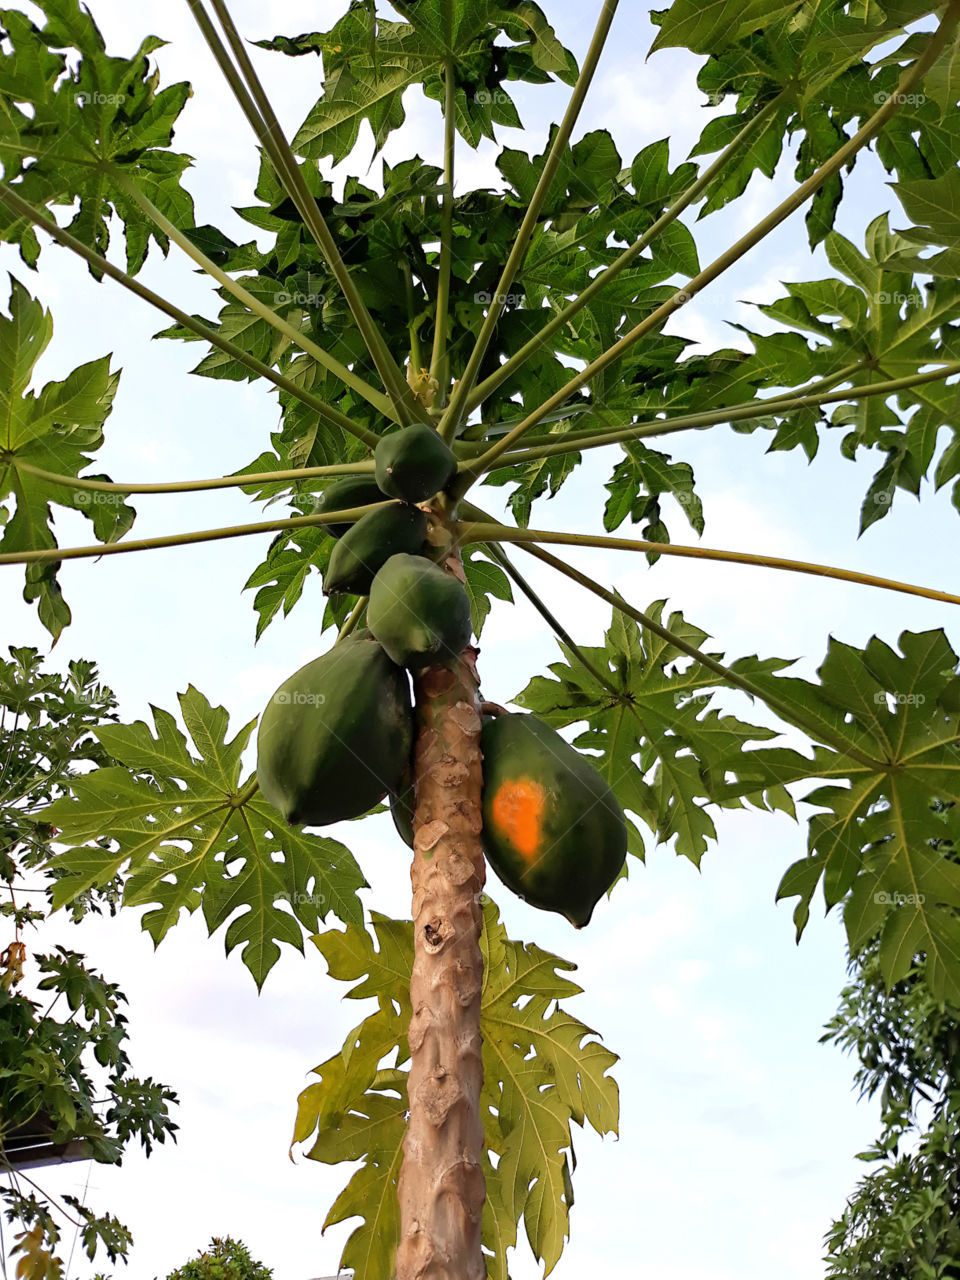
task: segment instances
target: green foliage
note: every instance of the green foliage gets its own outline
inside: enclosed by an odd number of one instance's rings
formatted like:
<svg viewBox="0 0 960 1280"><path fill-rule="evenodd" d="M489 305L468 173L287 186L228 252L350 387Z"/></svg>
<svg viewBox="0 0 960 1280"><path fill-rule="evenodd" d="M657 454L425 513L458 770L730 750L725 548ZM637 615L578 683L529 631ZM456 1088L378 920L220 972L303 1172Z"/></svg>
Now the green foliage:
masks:
<svg viewBox="0 0 960 1280"><path fill-rule="evenodd" d="M552 1271L568 1235L573 1151L570 1124L588 1122L599 1134L617 1132L618 1088L608 1072L617 1060L589 1027L570 1016L560 1002L582 990L565 975L577 967L535 946L508 940L494 903L485 898L481 943L484 965L481 1023L484 1075L481 1109L486 1135L488 1196L484 1211L483 1240L490 1280L507 1280L506 1249L515 1246L521 1218L533 1253ZM323 1227L358 1216L362 1219L347 1241L340 1264L367 1280L390 1280L399 1230L396 1182L400 1167L406 1108L407 1027L411 1013L409 989L413 952L412 924L371 913L378 951L369 932L349 926L345 932L331 930L314 938L333 978L354 984L347 994L352 999L376 998L379 1008L349 1034L340 1052L314 1069L320 1079L301 1094L293 1142L314 1140L307 1156L330 1164L353 1159L363 1162L329 1211Z"/></svg>
<svg viewBox="0 0 960 1280"><path fill-rule="evenodd" d="M33 205L79 206L68 229L86 244L102 252L109 244L109 220L114 213L123 221L128 270L135 274L144 262L151 237L166 252L168 241L131 199L122 184L132 179L177 226L193 225L193 204L180 182L191 157L170 151L174 124L192 90L185 81L159 90L159 75L148 57L165 43L148 35L131 58L107 57L102 37L89 11L76 0L39 0L37 7L45 14L46 24L40 29L22 11L0 9L0 23L11 50L0 55L0 158L4 180ZM24 261L34 267L41 250L33 227L7 214L0 237L19 244ZM59 49L80 53L75 61Z"/></svg>
<svg viewBox="0 0 960 1280"><path fill-rule="evenodd" d="M242 944L242 957L259 987L280 955L279 941L303 949L303 929L314 930L331 911L339 918L359 925L363 913L356 893L366 883L350 852L340 842L288 827L256 793L255 778L240 782L240 760L256 721L249 723L227 742L228 715L191 686L180 698L181 713L196 755L170 712L153 707L155 735L146 723L100 727L95 735L115 762L75 781L72 798L62 798L47 811L47 820L60 828L61 843L74 846L52 860L61 877L53 893L56 907L122 876L124 905L154 905L143 917L143 926L158 944L181 914L201 908L210 933L226 923L226 952Z"/></svg>
<svg viewBox="0 0 960 1280"><path fill-rule="evenodd" d="M0 527L0 551L9 552L56 547L50 503L83 513L92 523L95 536L102 542L116 541L130 529L136 513L115 494L97 494L52 483L30 473L30 466L73 477L90 464L89 453L103 445L103 424L111 409L120 374L109 372L109 356L82 365L61 382L48 382L39 393L28 391L35 365L51 340L53 329L51 314L12 276L8 318L0 313ZM56 640L72 617L59 588L56 562L41 562L27 566L24 599L38 602L40 620ZM12 499L12 512L1 504ZM84 478L107 479L102 475Z"/></svg>
<svg viewBox="0 0 960 1280"><path fill-rule="evenodd" d="M816 809L808 824L808 856L787 869L777 897L800 897L794 915L799 937L807 923L812 896L821 880L827 909L843 901L843 917L852 954L879 937L879 966L889 986L906 976L917 953L926 952L925 979L935 1000L960 1004L960 865L949 854L956 831L955 803L960 797L960 661L940 630L900 634L899 653L875 637L861 650L832 639L815 683L798 678L760 674L755 682L787 705L801 709L809 725L819 725L821 742L810 759L785 748L761 748L744 755L739 789L775 775L787 783L810 777L828 781L803 798Z"/></svg>
<svg viewBox="0 0 960 1280"><path fill-rule="evenodd" d="M449 66L454 77L456 130L474 148L484 137L495 138L494 125L519 127L521 122L505 86L507 80L545 83L555 76L571 84L576 74L575 60L559 42L539 6L529 0L439 0L395 5L405 22L382 20L365 0L352 0L347 13L329 32L262 40L258 45L294 56L312 53L322 56L324 91L292 141L295 152L312 159L333 158L335 164L346 157L356 146L361 122L368 122L374 134L376 155L392 131L404 123L403 92L414 84L421 85L428 98L444 101L443 69ZM496 43L502 33L510 43Z"/></svg>
<svg viewBox="0 0 960 1280"><path fill-rule="evenodd" d="M201 1252L197 1259L189 1261L169 1274L166 1280L269 1280L273 1273L271 1269L252 1259L247 1248L241 1242L233 1240L229 1237L221 1238L213 1237L207 1251Z"/></svg>
<svg viewBox="0 0 960 1280"><path fill-rule="evenodd" d="M493 298L558 135L554 124L543 150L502 147L496 162L504 190L463 191L461 179L413 157L382 168L382 188L324 179L319 162L347 160L368 125L377 155L404 120L407 88L453 104L451 133L473 146L520 122L508 85L575 81L577 65L533 0L395 0L386 19L373 0L353 0L329 31L261 40L261 48L322 59L322 93L293 141L303 181L384 344L375 363L327 261L265 153L247 220L258 238L238 245L212 225L197 227L181 179L190 160L169 148L187 85L160 90L149 36L130 60L112 58L79 0L40 0L43 28L16 10L0 10L0 158L6 184L36 206L71 211L73 233L103 251L114 214L122 221L131 272L167 237L144 214L137 190L258 299L349 370L349 385L222 287L215 329L301 389L337 408L369 441L402 416L384 411L380 373L392 360L418 386L429 361L438 384L418 407L435 424L491 310L502 307L463 421L445 425L453 454L467 464L521 423L537 422L483 477L526 527L536 501L559 492L603 430L636 428L614 456L602 520L609 531L631 520L651 543L668 543L673 499L698 535L706 520L690 463L642 437L696 428L784 388L849 388L831 410L781 401L737 429L771 431L771 449L818 452L821 428L840 429L844 457L880 456L859 517L862 533L929 475L960 503L959 391L945 379L864 400L864 388L959 359L960 125L957 34L872 144L912 225L891 232L885 215L868 225L864 253L832 229L855 153L815 192L806 217L810 245L822 244L834 276L795 283L761 311L780 331L748 334L754 349L689 354L691 339L645 324L702 269L695 236L672 209L697 203L701 218L742 196L754 174L779 178L788 141L798 181L809 179L896 91L902 71L931 49L930 5L678 0L655 16L655 49L686 49L703 59L697 82L713 107L732 99L732 111L709 120L689 158L670 170L669 138L651 141L630 161L601 128L563 147L508 294ZM898 654L876 637L861 651L834 640L815 681L782 674L789 661L748 657L720 669L703 633L674 610L664 639L617 610L602 646L573 647L517 700L575 738L630 815L630 850L643 856L641 826L697 863L715 836L714 811L744 804L795 811L789 787L814 778L808 856L786 872L779 896L796 897L799 933L821 879L827 908L841 903L852 953L876 948L876 971L890 988L912 977L932 1008L960 1000L960 882L954 850L960 733L957 656L941 632L903 633ZM360 871L343 845L280 826L239 764L252 724L227 741L227 716L191 687L180 699L187 738L165 710L147 724L99 726L87 750L95 768L62 791L41 773L30 785L54 806L24 830L47 852L55 824L69 849L53 860L54 902L84 905L121 887L155 939L198 905L262 983L285 941L297 947L331 910L348 928L317 937L334 975L380 1003L302 1098L297 1140L316 1134L315 1158L363 1162L327 1219L361 1218L344 1255L364 1280L388 1279L404 1112L409 926L375 916L380 953L362 927ZM609 1132L617 1121L611 1055L552 1002L576 991L558 958L506 940L490 906L485 914L485 1118L490 1159L484 1236L491 1278L502 1280L521 1216L534 1252L550 1270L563 1247L572 1197L570 1119ZM117 381L104 358L31 395L32 368L50 336L49 318L15 281L8 320L0 318L0 360L6 361L0 500L9 500L3 550L54 548L50 503L81 510L82 500L25 468L78 476L98 446ZM890 1165L834 1234L837 1258L886 1228L879 1250L903 1252L904 1231L950 1250L948 1193L920 1194L926 1159L948 1158L952 1136L937 1120L919 1163ZM319 528L281 532L250 576L258 632L316 592L315 572L326 573L334 541ZM256 474L369 459L370 449L284 389L278 430L245 471ZM495 600L512 598L494 542L469 548L463 560L476 635ZM743 681L812 747L770 746L778 732L722 712L713 699ZM52 561L27 569L27 593L54 637L69 620ZM250 498L315 512L317 484L299 479L245 483ZM100 541L122 537L134 516L123 504L87 504ZM228 381L257 375L218 348L203 353L194 373ZM39 1206L20 1244L38 1273L52 1239ZM33 266L40 242L23 220L7 215L0 232ZM64 956L50 973L85 1008L85 979ZM118 1099L118 1128L152 1105L134 1090ZM327 603L320 629L343 622L354 600ZM693 199L702 157L721 155L716 172ZM570 394L573 372L598 360L604 367ZM190 324L173 324L162 336L197 341Z"/></svg>
<svg viewBox="0 0 960 1280"><path fill-rule="evenodd" d="M901 378L927 366L956 359L960 288L956 279L939 278L923 286L913 274L928 269L914 258L907 238L889 230L886 213L871 221L865 236L866 255L838 233L830 232L823 244L831 265L846 278L790 284L787 297L757 307L769 319L791 326L793 332L762 335L748 331L756 347L755 363L766 371L762 383L773 388L828 377L852 365L860 366L850 379L857 387ZM876 395L855 405L840 405L823 418L828 427L847 429L840 446L842 455L854 461L862 450L879 450L885 457L868 490L861 510L860 533L889 512L898 488L919 496L920 485L937 456L939 432L945 427L952 435L937 464L934 480L938 489L960 472L960 385L933 382L900 391L894 399ZM749 432L760 426L775 430L771 451L801 447L812 460L818 449L817 411L806 408L743 424L736 429ZM960 510L960 483L954 488L954 503Z"/></svg>
<svg viewBox="0 0 960 1280"><path fill-rule="evenodd" d="M473 631L476 637L480 637L484 623L492 608L492 599L499 599L513 603L511 583L501 566L490 559L490 549L480 542L463 549L462 563L465 575L465 588L470 599Z"/></svg>
<svg viewBox="0 0 960 1280"><path fill-rule="evenodd" d="M103 1163L120 1164L126 1147L136 1137L147 1153L177 1130L168 1113L177 1096L162 1084L130 1074L123 992L86 964L82 955L59 944L49 954L29 954L21 932L47 915L22 881L25 874L52 893L57 880L47 865L58 831L47 819L49 801L65 797L85 770L111 764L94 731L116 716L114 694L100 683L93 663L72 660L66 676L44 670L36 649L10 648L12 661L0 661L0 877L6 883L10 899L0 904L0 915L13 925L15 939L0 956L0 1166L16 1168L18 1150L35 1145L83 1142L88 1157ZM7 1220L20 1222L18 1274L59 1276L57 1217L41 1188L25 1191L14 1171L2 1192ZM102 1246L112 1261L125 1256L133 1238L127 1228L109 1213L98 1213L72 1196L63 1196L79 1225L83 1248L91 1260ZM101 893L76 901L74 918L108 904L114 912L115 886L108 882ZM18 989L25 979L39 998L31 998Z"/></svg>
<svg viewBox="0 0 960 1280"><path fill-rule="evenodd" d="M32 957L41 978L37 990L64 997L71 1014L63 1022L40 1013L40 1003L15 992L12 985L0 985L0 1091L3 1120L0 1141L30 1137L59 1144L83 1138L91 1157L103 1163L119 1163L124 1145L136 1135L147 1152L176 1128L168 1119L167 1106L177 1096L157 1083L125 1076L130 1063L124 1048L126 1018L119 1010L125 998L119 988L85 966L81 955L58 946L54 953ZM93 1109L98 1096L90 1072L93 1062L107 1070L110 1106L102 1116Z"/></svg>
<svg viewBox="0 0 960 1280"><path fill-rule="evenodd" d="M908 973L888 990L881 971L877 943L871 943L850 965L851 981L842 994L840 1007L823 1037L857 1056L856 1082L862 1097L881 1097L881 1137L858 1157L872 1166L827 1234L827 1276L832 1280L877 1276L897 1280L953 1280L960 1251L960 1095L957 1084L960 1064L960 1028L956 1012L939 1008L925 981L923 960L912 964Z"/></svg>
<svg viewBox="0 0 960 1280"><path fill-rule="evenodd" d="M772 104L763 126L733 163L724 166L709 186L700 217L741 196L755 171L771 178L780 160L784 141L799 136L795 177L805 181L894 93L903 65L921 54L931 36L926 31L902 38L905 25L931 12L927 4L898 3L881 6L850 6L838 0L816 5L800 0L755 0L746 4L730 0L704 6L693 0L677 0L670 8L651 15L660 28L652 49L681 46L708 57L697 79L712 106L734 97L735 112L710 119L691 155L707 155L721 150L765 104ZM960 159L958 96L949 96L942 71L933 86L940 86L941 102L917 93L885 127L875 147L886 171L901 180L941 175ZM837 173L814 196L806 221L811 248L830 233L843 192L843 178ZM892 40L896 44L877 57L876 48Z"/></svg>

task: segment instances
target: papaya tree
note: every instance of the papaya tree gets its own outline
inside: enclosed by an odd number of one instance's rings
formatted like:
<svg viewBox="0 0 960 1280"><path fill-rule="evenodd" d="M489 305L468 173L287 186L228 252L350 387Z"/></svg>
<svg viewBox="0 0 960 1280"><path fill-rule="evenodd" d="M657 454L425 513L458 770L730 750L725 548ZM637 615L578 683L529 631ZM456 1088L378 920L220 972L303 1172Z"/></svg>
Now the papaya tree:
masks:
<svg viewBox="0 0 960 1280"><path fill-rule="evenodd" d="M355 0L326 32L240 33L226 0L186 0L259 152L259 179L242 217L262 235L243 244L196 218L173 128L191 92L187 83L161 86L150 35L131 57L109 56L93 16L75 0L37 0L42 24L17 8L2 9L2 236L40 273L51 240L82 258L103 289L126 288L168 318L161 337L202 344L197 376L256 382L277 399L281 424L259 456L231 475L138 483L90 473L118 381L107 356L33 390L33 369L53 330L49 313L17 277L0 328L4 436L0 444L0 495L7 507L0 562L26 566L25 595L55 638L71 619L57 579L64 560L275 533L251 578L258 632L311 601L330 643L277 690L258 724L256 771L242 767L253 723L229 736L228 715L191 685L174 713L98 731L112 764L88 774L47 816L60 832L55 900L60 905L117 878L155 940L198 907L262 985L281 948L311 937L351 996L379 1002L301 1096L294 1133L323 1162L360 1161L326 1222L360 1218L342 1258L364 1280L504 1278L521 1219L534 1254L551 1270L563 1249L572 1197L572 1123L613 1132L618 1112L613 1053L564 1009L570 962L508 937L485 890L489 865L508 890L583 927L651 841L700 863L722 808L794 809L794 791L813 808L807 854L785 873L777 897L794 899L798 938L817 890L841 911L852 951L873 946L887 987L914 972L938 1009L960 1005L960 869L952 855L960 781L960 661L942 629L854 646L832 637L815 680L786 673L785 659L725 656L681 610L635 603L571 564L563 549L598 546L631 557L677 556L809 574L957 605L958 595L829 565L673 542L671 498L699 536L705 519L682 434L726 426L811 457L834 427L845 459L880 458L860 511L864 531L931 475L959 501L960 139L959 0L939 5L679 0L653 15L658 50L688 50L714 115L687 160L672 168L668 139L653 140L626 164L608 130L581 133L577 123L622 15L617 0L601 0L586 49L565 48L546 9L526 0ZM833 275L797 283L761 310L773 333L741 328L746 346L695 354L666 324L803 209L810 249L822 247ZM528 599L558 639L562 657L517 693L512 713L482 692L477 642L491 607L504 608L515 590ZM362 868L326 825L378 811L385 800L412 852L410 916L362 915ZM230 488L291 511L271 519L133 540L133 497ZM566 107L537 153L499 146L500 190L462 190L458 156L520 123L515 97L549 83L568 87ZM443 164L384 161L379 187L324 176L372 133L377 154L404 123L407 89L434 102ZM790 193L707 263L688 223L740 199L754 174L773 176L788 140L797 148ZM598 533L539 528L532 505L559 490L593 449L613 451L613 476L594 501ZM857 245L834 229L848 174L872 151L891 179L906 227L873 217ZM580 644L514 561L532 557L611 608L603 645ZM258 76L255 47L322 74L322 92L289 139ZM152 249L186 254L217 292L217 318L191 314L142 282L141 267ZM60 506L92 520L94 545L60 546L51 512ZM729 689L755 700L764 722L751 724L719 708ZM507 489L507 517L486 510Z"/></svg>

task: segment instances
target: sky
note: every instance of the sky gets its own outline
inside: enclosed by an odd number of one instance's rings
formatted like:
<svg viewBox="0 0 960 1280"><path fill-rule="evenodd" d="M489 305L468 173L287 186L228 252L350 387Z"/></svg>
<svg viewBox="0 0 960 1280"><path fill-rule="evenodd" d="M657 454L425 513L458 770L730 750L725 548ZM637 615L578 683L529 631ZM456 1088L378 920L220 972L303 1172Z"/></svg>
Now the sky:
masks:
<svg viewBox="0 0 960 1280"><path fill-rule="evenodd" d="M745 812L718 816L719 839L700 867L653 843L582 934L490 883L509 932L574 961L584 993L568 1004L619 1056L620 1138L575 1132L577 1166L570 1242L553 1274L561 1280L601 1274L606 1280L805 1280L823 1273L821 1239L865 1167L854 1158L877 1133L877 1107L855 1101L850 1060L818 1040L846 977L843 926L817 906L797 948L789 903L773 903L782 871L805 852L804 827L784 816ZM72 927L58 919L37 938L81 950L128 994L133 1068L177 1090L179 1135L147 1160L133 1150L120 1169L80 1164L43 1172L43 1187L111 1209L135 1234L129 1266L105 1269L139 1280L165 1276L217 1235L240 1237L280 1280L333 1276L351 1222L320 1233L325 1212L350 1172L288 1155L298 1093L365 1011L330 978L316 949L286 950L259 996L237 953L225 959L221 933L209 940L200 918L184 919L155 952L134 911ZM278 683L325 648L319 577L309 581L300 605L255 643L252 595L241 588L269 545L269 536L66 564L59 575L75 618L48 660L59 670L74 656L96 660L127 722L148 717L150 703L172 710L190 682L230 712L233 730L256 716ZM98 285L67 251L45 244L36 276L9 246L0 246L0 263L52 309L56 333L37 370L37 387L110 350L124 374L95 469L130 482L210 476L237 470L262 452L278 419L266 387L189 377L200 347L151 339L166 320L111 283ZM889 516L857 540L859 506L876 463L842 461L832 434L811 466L799 451L763 456L768 440L720 427L679 440L667 450L693 464L707 519L703 545L790 555L956 590L955 519L947 494L924 485L922 506L900 494ZM813 675L831 634L853 644L941 626L960 640L949 606L773 571L662 558L656 567L623 553L577 550L569 559L643 608L661 598L711 634L717 652L796 658L798 673ZM157 55L164 84L188 78L195 88L178 125L174 146L196 158L187 178L199 223L213 222L237 240L253 233L231 210L250 202L258 163L251 136L182 4L89 0L112 53L129 54L149 31L170 41ZM609 127L626 166L645 144L670 135L672 165L683 161L713 109L694 83L699 59L671 49L644 60L653 35L643 6L623 4L576 134ZM773 300L784 282L829 274L822 250L810 255L801 214L795 214L730 274L671 321L669 328L711 348L747 345L728 320L769 328L742 300ZM524 604L498 605L481 638L483 696L505 703L560 654L537 614ZM409 915L409 858L385 816L331 831L351 846L371 884L365 905L398 916ZM244 495L227 491L140 499L134 537L256 520ZM538 526L601 532L599 511L618 450L596 450L557 498L536 508ZM793 188L789 160L770 181L755 177L742 200L694 226L703 262L734 240ZM251 53L290 135L319 93L320 61ZM344 8L341 0L265 5L239 0L231 7L241 31L252 38L327 29ZM889 208L894 228L906 222L871 155L851 179L837 227L858 245L871 218ZM582 644L599 644L610 611L533 563L523 568ZM215 312L208 285L174 249L166 260L153 251L140 279L190 311ZM406 96L407 124L385 148L390 163L413 154L440 162L439 108L414 91ZM517 91L525 131L502 130L501 143L537 153L568 92L559 86ZM0 573L2 642L49 648L49 638L21 597L22 569ZM597 5L552 0L546 8L563 42L583 56ZM456 189L498 185L494 145L459 146ZM381 170L365 130L357 154L331 176L353 171L375 187ZM61 545L89 542L87 522L67 512L56 518ZM515 1280L542 1274L522 1238L510 1267ZM695 541L676 506L668 514L673 540ZM94 1274L77 1246L68 1280ZM485 505L500 511L503 491L486 491ZM723 704L744 713L748 705L733 693Z"/></svg>

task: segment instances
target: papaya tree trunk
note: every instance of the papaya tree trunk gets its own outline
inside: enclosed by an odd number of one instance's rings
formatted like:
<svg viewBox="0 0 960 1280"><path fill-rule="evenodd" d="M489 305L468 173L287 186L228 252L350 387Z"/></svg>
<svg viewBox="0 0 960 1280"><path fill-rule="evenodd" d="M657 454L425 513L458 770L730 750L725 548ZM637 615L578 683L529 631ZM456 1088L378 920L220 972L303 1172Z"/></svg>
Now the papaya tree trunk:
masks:
<svg viewBox="0 0 960 1280"><path fill-rule="evenodd" d="M475 648L467 648L458 660L425 668L415 680L417 735L414 757L416 796L414 856L411 872L415 950L411 981L412 1014L408 1037L412 1057L408 1080L409 1116L399 1183L401 1234L397 1260L397 1280L482 1280L486 1273L481 1247L481 1219L485 1192L481 1161L484 1139L479 1103L482 1080L480 1017L482 975L480 894L486 874L479 838L481 827L481 721ZM443 567L463 578L459 557L451 555Z"/></svg>

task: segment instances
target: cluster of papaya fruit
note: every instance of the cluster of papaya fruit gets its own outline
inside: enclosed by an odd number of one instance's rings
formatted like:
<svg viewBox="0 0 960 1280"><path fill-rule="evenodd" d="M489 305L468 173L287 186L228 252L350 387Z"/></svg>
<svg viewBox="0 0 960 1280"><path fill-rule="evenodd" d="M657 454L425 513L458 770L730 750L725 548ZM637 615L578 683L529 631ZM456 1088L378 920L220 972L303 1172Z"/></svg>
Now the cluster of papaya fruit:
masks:
<svg viewBox="0 0 960 1280"><path fill-rule="evenodd" d="M397 831L412 848L416 802L412 765L414 722L408 671L456 657L471 639L471 604L462 584L423 554L428 519L419 505L448 485L457 467L453 452L432 428L417 424L383 437L375 450L375 478L349 477L326 488L319 507L327 512L383 503L354 523L325 526L337 540L324 577L324 592L368 595L366 627L337 643L330 651L297 671L274 693L259 722L257 771L261 793L290 824L320 826L361 816L388 796ZM503 714L485 718L481 740L484 759L483 848L489 863L508 887L535 906L562 913L579 928L588 923L596 903L622 871L627 846L626 823L612 791L584 757L533 715Z"/></svg>

